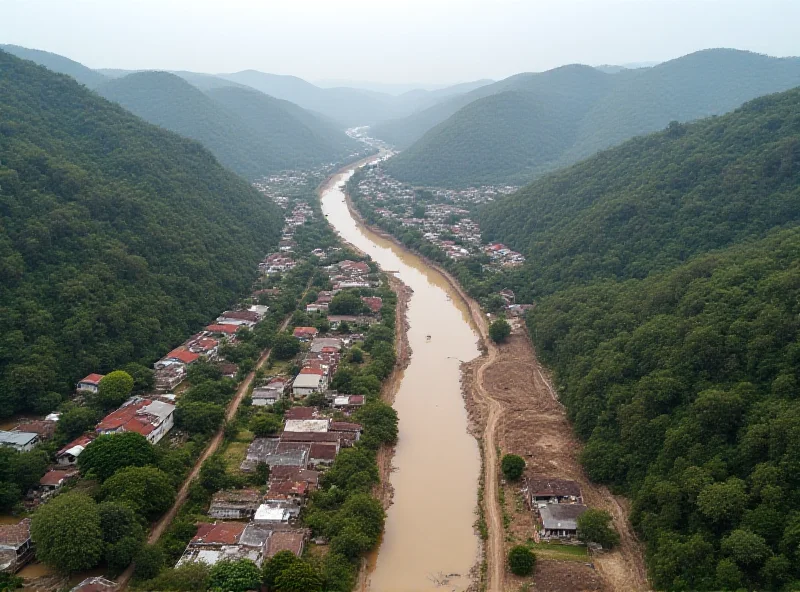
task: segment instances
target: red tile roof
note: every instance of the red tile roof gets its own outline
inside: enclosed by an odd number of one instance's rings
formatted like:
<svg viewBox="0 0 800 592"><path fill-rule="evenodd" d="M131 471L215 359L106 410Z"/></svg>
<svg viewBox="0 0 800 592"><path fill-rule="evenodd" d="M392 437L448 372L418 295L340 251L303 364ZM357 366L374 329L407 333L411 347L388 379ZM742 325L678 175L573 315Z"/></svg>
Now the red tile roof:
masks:
<svg viewBox="0 0 800 592"><path fill-rule="evenodd" d="M219 333L231 335L235 334L239 327L238 325L224 324L212 324L206 327L206 331L213 333Z"/></svg>
<svg viewBox="0 0 800 592"><path fill-rule="evenodd" d="M83 435L74 440L59 450L56 456L61 456L69 450L77 446L81 446L85 448L88 444L92 442L96 435Z"/></svg>
<svg viewBox="0 0 800 592"><path fill-rule="evenodd" d="M304 546L305 534L303 531L293 531L275 531L269 539L266 557L270 558L282 551L290 551L299 557L301 554Z"/></svg>
<svg viewBox="0 0 800 592"><path fill-rule="evenodd" d="M372 312L377 313L381 311L382 305L382 299L379 297L369 296L361 297L361 299Z"/></svg>
<svg viewBox="0 0 800 592"><path fill-rule="evenodd" d="M316 335L319 331L313 327L296 327L293 332L294 337L312 336Z"/></svg>
<svg viewBox="0 0 800 592"><path fill-rule="evenodd" d="M245 523L237 522L217 522L219 523L209 524L204 523L199 525L197 533L191 542L203 544L236 544L246 525Z"/></svg>
<svg viewBox="0 0 800 592"><path fill-rule="evenodd" d="M200 357L199 354L193 353L185 349L178 348L168 353L166 358L176 359L186 364L190 364L195 361Z"/></svg>
<svg viewBox="0 0 800 592"><path fill-rule="evenodd" d="M269 484L269 489L267 494L267 498L274 496L305 495L307 490L307 483L303 481L281 480L271 480Z"/></svg>
<svg viewBox="0 0 800 592"><path fill-rule="evenodd" d="M30 526L31 520L27 517L16 524L10 524L0 525L0 544L12 546L20 546L30 539Z"/></svg>
<svg viewBox="0 0 800 592"><path fill-rule="evenodd" d="M44 474L40 480L39 483L44 486L54 486L58 485L65 480L77 475L78 471L76 470L57 470L53 469Z"/></svg>
<svg viewBox="0 0 800 592"><path fill-rule="evenodd" d="M311 374L315 375L324 376L326 372L320 368L309 367L305 367L300 370L299 374Z"/></svg>
<svg viewBox="0 0 800 592"><path fill-rule="evenodd" d="M222 314L219 318L224 318L231 319L248 321L253 322L258 322L262 316L257 313L253 311L243 310L237 311L227 311Z"/></svg>
<svg viewBox="0 0 800 592"><path fill-rule="evenodd" d="M80 379L79 383L84 383L93 384L97 385L104 376L100 374L95 373L91 373L81 380Z"/></svg>

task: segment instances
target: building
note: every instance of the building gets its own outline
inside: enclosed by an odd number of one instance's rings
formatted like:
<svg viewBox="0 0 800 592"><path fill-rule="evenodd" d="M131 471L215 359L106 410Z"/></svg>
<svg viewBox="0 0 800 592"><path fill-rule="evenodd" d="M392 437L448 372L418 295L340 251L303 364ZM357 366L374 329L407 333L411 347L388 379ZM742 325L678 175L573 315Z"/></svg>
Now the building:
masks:
<svg viewBox="0 0 800 592"><path fill-rule="evenodd" d="M82 435L56 453L56 463L61 466L68 466L75 465L77 461L77 458L94 438L94 435Z"/></svg>
<svg viewBox="0 0 800 592"><path fill-rule="evenodd" d="M299 397L304 397L311 394L324 391L327 387L327 377L325 371L319 368L303 368L293 381L292 388L293 395Z"/></svg>
<svg viewBox="0 0 800 592"><path fill-rule="evenodd" d="M216 522L212 524L203 523L199 525L196 536L191 540L176 566L193 561L201 561L212 566L220 561L234 561L242 559L248 559L261 566L265 558L267 541L272 533L269 529L254 523L246 524L238 522Z"/></svg>
<svg viewBox="0 0 800 592"><path fill-rule="evenodd" d="M182 346L173 350L155 364L155 369L174 364L182 364L189 365L195 362L200 356L199 354L191 352L186 348Z"/></svg>
<svg viewBox="0 0 800 592"><path fill-rule="evenodd" d="M333 463L339 451L340 447L338 442L333 443L317 442L311 444L309 455L309 465L315 467L328 466Z"/></svg>
<svg viewBox="0 0 800 592"><path fill-rule="evenodd" d="M379 314L381 310L382 306L382 298L374 296L362 296L361 298L362 302L366 305L373 314Z"/></svg>
<svg viewBox="0 0 800 592"><path fill-rule="evenodd" d="M269 382L266 386L258 387L253 390L251 397L252 401L252 405L259 406L268 406L273 404L284 397L285 390L288 383L288 379L276 378Z"/></svg>
<svg viewBox="0 0 800 592"><path fill-rule="evenodd" d="M0 571L11 573L15 573L25 565L34 555L33 547L30 534L30 526L31 520L27 518L16 524L6 524L0 525Z"/></svg>
<svg viewBox="0 0 800 592"><path fill-rule="evenodd" d="M76 391L83 391L91 393L97 393L99 389L99 384L104 375L93 373L87 376L78 382L76 386Z"/></svg>
<svg viewBox="0 0 800 592"><path fill-rule="evenodd" d="M240 490L225 490L216 492L212 499L211 505L208 512L211 517L221 519L251 519L254 515L256 510L263 500L263 497L259 491L255 489L242 489Z"/></svg>
<svg viewBox="0 0 800 592"><path fill-rule="evenodd" d="M316 407L296 406L286 410L284 414L284 419L287 420L312 419L321 417L319 411Z"/></svg>
<svg viewBox="0 0 800 592"><path fill-rule="evenodd" d="M268 542L266 558L271 558L281 551L289 551L300 557L303 553L305 542L308 536L308 531L304 529L291 529L287 530L274 531L271 536Z"/></svg>
<svg viewBox="0 0 800 592"><path fill-rule="evenodd" d="M39 441L39 434L32 432L4 431L0 431L0 446L10 447L20 452L26 452L32 450Z"/></svg>
<svg viewBox="0 0 800 592"><path fill-rule="evenodd" d="M362 395L341 395L339 396L335 396L332 403L334 408L348 411L352 411L362 407L365 403L365 397Z"/></svg>
<svg viewBox="0 0 800 592"><path fill-rule="evenodd" d="M245 310L240 310L236 311L227 311L217 318L218 323L229 324L241 326L252 327L264 317L255 311Z"/></svg>
<svg viewBox="0 0 800 592"><path fill-rule="evenodd" d="M70 592L114 592L118 590L119 586L116 582L108 580L102 577L90 577L79 583L76 587L72 588Z"/></svg>
<svg viewBox="0 0 800 592"><path fill-rule="evenodd" d="M284 442L276 438L255 438L250 444L245 458L239 468L244 472L253 472L258 465L262 463L268 465L271 469L278 466L287 466L301 468L306 468L308 461L308 456L310 448L310 443Z"/></svg>
<svg viewBox="0 0 800 592"><path fill-rule="evenodd" d="M186 376L186 368L184 364L177 363L156 368L154 374L156 390L164 392L173 390Z"/></svg>
<svg viewBox="0 0 800 592"><path fill-rule="evenodd" d="M44 474L39 482L39 489L46 495L50 495L60 489L65 484L72 479L77 477L79 473L78 473L77 469L51 469Z"/></svg>
<svg viewBox="0 0 800 592"><path fill-rule="evenodd" d="M556 539L569 540L575 538L577 530L577 520L584 512L588 510L587 506L580 504L545 504L538 508L541 523L540 536L546 539Z"/></svg>
<svg viewBox="0 0 800 592"><path fill-rule="evenodd" d="M157 443L171 428L174 424L175 405L150 399L133 398L120 408L106 416L96 427L96 432L100 434L108 434L128 432L135 432L144 436L153 444Z"/></svg>
<svg viewBox="0 0 800 592"><path fill-rule="evenodd" d="M256 511L254 518L254 523L275 528L280 528L287 525L295 518L299 515L300 507L290 502L271 502L260 505Z"/></svg>
<svg viewBox="0 0 800 592"><path fill-rule="evenodd" d="M327 432L331 425L330 419L324 418L320 419L289 419L285 421L284 431L295 432Z"/></svg>
<svg viewBox="0 0 800 592"><path fill-rule="evenodd" d="M532 507L543 504L572 503L583 503L580 486L577 482L571 480L532 476L526 477L526 486L529 504Z"/></svg>
<svg viewBox="0 0 800 592"><path fill-rule="evenodd" d="M274 466L270 472L270 482L279 480L302 481L307 483L309 490L316 489L318 485L320 473L314 470L303 469L298 467L282 466Z"/></svg>
<svg viewBox="0 0 800 592"><path fill-rule="evenodd" d="M313 327L296 327L293 332L294 337L298 338L302 341L308 341L314 339L318 333L317 329Z"/></svg>
<svg viewBox="0 0 800 592"><path fill-rule="evenodd" d="M35 433L39 436L40 440L46 440L53 437L57 423L57 421L45 419L46 420L27 420L22 422L15 427L13 431L18 432L26 432Z"/></svg>
<svg viewBox="0 0 800 592"><path fill-rule="evenodd" d="M238 329L239 329L239 325L231 324L226 324L219 323L215 324L211 324L204 329L209 333L224 336L229 338L235 335Z"/></svg>

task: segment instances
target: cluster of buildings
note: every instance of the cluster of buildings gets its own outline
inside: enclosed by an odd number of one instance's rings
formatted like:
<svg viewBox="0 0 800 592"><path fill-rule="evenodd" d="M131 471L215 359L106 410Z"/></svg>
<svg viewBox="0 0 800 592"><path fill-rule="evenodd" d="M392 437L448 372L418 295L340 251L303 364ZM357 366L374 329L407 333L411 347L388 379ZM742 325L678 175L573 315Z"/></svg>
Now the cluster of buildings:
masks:
<svg viewBox="0 0 800 592"><path fill-rule="evenodd" d="M510 186L495 187L491 186L458 190L442 189L416 190L392 178L379 165L366 167L357 188L359 193L381 217L389 219L406 228L412 228L420 232L424 239L440 249L451 259L456 260L483 254L488 255L493 265L507 267L519 265L524 262L524 256L496 243L487 246L482 242L480 226L469 217L469 208L512 192L518 188Z"/></svg>

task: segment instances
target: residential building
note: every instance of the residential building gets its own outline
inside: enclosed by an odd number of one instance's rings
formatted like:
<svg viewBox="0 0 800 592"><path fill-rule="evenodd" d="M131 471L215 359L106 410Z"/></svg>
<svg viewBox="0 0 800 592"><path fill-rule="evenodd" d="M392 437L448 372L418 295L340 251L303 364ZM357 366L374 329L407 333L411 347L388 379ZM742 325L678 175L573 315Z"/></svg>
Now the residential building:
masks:
<svg viewBox="0 0 800 592"><path fill-rule="evenodd" d="M59 490L64 485L71 480L77 477L79 473L78 473L77 469L51 469L44 474L39 482L39 488L45 495L49 495Z"/></svg>
<svg viewBox="0 0 800 592"><path fill-rule="evenodd" d="M564 503L583 503L580 486L577 482L571 480L552 478L537 476L529 476L525 479L529 505L533 508L538 505Z"/></svg>
<svg viewBox="0 0 800 592"><path fill-rule="evenodd" d="M303 368L294 380L292 386L293 395L299 397L304 397L311 394L324 391L327 387L327 378L324 370L315 368Z"/></svg>
<svg viewBox="0 0 800 592"><path fill-rule="evenodd" d="M300 507L290 502L272 502L266 503L259 506L254 516L254 523L262 525L268 525L274 528L280 528L289 524L291 520L295 519L299 515Z"/></svg>
<svg viewBox="0 0 800 592"><path fill-rule="evenodd" d="M0 571L4 572L15 573L29 561L34 555L33 547L30 534L30 526L31 520L27 517L16 524L6 524L0 525Z"/></svg>
<svg viewBox="0 0 800 592"><path fill-rule="evenodd" d="M160 368L156 368L154 373L155 385L156 390L162 392L171 391L186 378L186 366L177 362L176 364L166 365Z"/></svg>
<svg viewBox="0 0 800 592"><path fill-rule="evenodd" d="M59 466L67 466L76 465L78 457L88 445L94 439L95 435L83 435L73 441L56 453L56 461Z"/></svg>
<svg viewBox="0 0 800 592"><path fill-rule="evenodd" d="M296 327L293 332L294 337L298 338L302 341L309 341L315 338L319 331L314 327Z"/></svg>
<svg viewBox="0 0 800 592"><path fill-rule="evenodd" d="M309 455L309 465L315 467L328 466L333 463L340 448L339 442L316 442L311 444Z"/></svg>
<svg viewBox="0 0 800 592"><path fill-rule="evenodd" d="M339 395L334 397L333 402L333 408L352 411L361 407L365 404L365 397L362 395Z"/></svg>
<svg viewBox="0 0 800 592"><path fill-rule="evenodd" d="M4 431L0 431L0 446L10 447L20 452L26 452L32 450L40 440L39 435L33 432Z"/></svg>
<svg viewBox="0 0 800 592"><path fill-rule="evenodd" d="M256 466L262 462L272 468L278 466L287 466L303 468L307 467L310 443L300 442L283 442L277 438L255 438L249 445L245 460L241 463L240 468L243 472L250 472L255 471Z"/></svg>
<svg viewBox="0 0 800 592"><path fill-rule="evenodd" d="M76 391L85 391L93 394L98 392L99 388L99 383L105 375L93 373L87 376L78 382L76 386Z"/></svg>
<svg viewBox="0 0 800 592"><path fill-rule="evenodd" d="M284 431L295 432L327 432L331 425L331 420L326 418L322 419L289 419L285 421Z"/></svg>
<svg viewBox="0 0 800 592"><path fill-rule="evenodd" d="M251 519L254 515L257 508L263 501L263 496L257 489L242 489L240 490L225 490L216 492L212 499L211 505L208 512L211 517L221 519Z"/></svg>
<svg viewBox="0 0 800 592"><path fill-rule="evenodd" d="M40 440L47 440L53 437L57 423L57 421L50 420L44 419L46 420L26 420L20 423L14 428L13 432L26 432L38 434Z"/></svg>
<svg viewBox="0 0 800 592"><path fill-rule="evenodd" d="M138 398L134 397L121 407L108 415L97 425L96 430L98 434L109 434L127 432L136 432L144 436L153 444L157 443L171 428L174 424L175 405L155 400Z"/></svg>
<svg viewBox="0 0 800 592"><path fill-rule="evenodd" d="M197 534L191 540L176 566L193 561L200 561L212 566L220 561L234 561L247 558L260 567L265 559L267 541L272 533L269 529L254 523L246 524L239 522L216 522L212 524L203 523L198 526Z"/></svg>
<svg viewBox="0 0 800 592"><path fill-rule="evenodd" d="M287 529L273 532L268 542L266 557L271 558L281 551L290 551L298 557L302 555L304 548L305 542L308 537L308 531L304 529Z"/></svg>
<svg viewBox="0 0 800 592"><path fill-rule="evenodd" d="M569 540L575 538L577 530L577 520L584 512L588 510L587 506L580 504L546 504L538 508L539 515L541 523L540 536L546 539L556 539Z"/></svg>

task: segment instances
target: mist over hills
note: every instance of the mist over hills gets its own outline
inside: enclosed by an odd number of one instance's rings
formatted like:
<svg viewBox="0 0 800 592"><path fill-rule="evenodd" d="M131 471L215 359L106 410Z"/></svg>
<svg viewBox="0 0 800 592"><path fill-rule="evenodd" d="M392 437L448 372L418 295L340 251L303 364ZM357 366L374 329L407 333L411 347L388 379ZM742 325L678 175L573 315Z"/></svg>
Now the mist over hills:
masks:
<svg viewBox="0 0 800 592"><path fill-rule="evenodd" d="M361 147L340 131L296 106L273 98L246 87L216 87L204 93L179 76L170 73L149 71L131 74L111 80L97 88L97 92L150 122L200 142L212 151L222 164L250 180L279 170L312 166L341 159Z"/></svg>
<svg viewBox="0 0 800 592"><path fill-rule="evenodd" d="M0 45L0 49L18 57L35 62L55 72L66 74L72 77L89 88L95 88L109 80L107 76L97 71L91 69L78 62L57 54L40 50L27 48L15 45Z"/></svg>
<svg viewBox="0 0 800 592"><path fill-rule="evenodd" d="M276 244L284 221L280 209L227 169L202 145L150 124L83 87L71 77L57 74L0 50L0 296L2 339L0 362L0 412L4 417L20 410L51 411L74 386L76 380L90 371L109 371L133 360L148 364L206 322L252 285L258 260Z"/></svg>
<svg viewBox="0 0 800 592"><path fill-rule="evenodd" d="M399 121L387 123L371 130L375 136L389 141L393 138L404 141L436 120L441 120L410 147L387 163L388 170L399 179L416 184L455 186L490 183L523 183L543 172L565 166L636 135L661 129L672 120L684 122L729 111L750 98L800 85L800 60L793 58L775 58L742 51L721 49L702 51L652 67L609 74L590 67L569 66L538 74L521 74L444 102ZM550 130L531 127L530 123L543 113L562 110L564 100L574 104L575 109L564 114L563 133L571 142L552 144L547 138ZM518 103L512 110L501 93L510 90L531 93L529 104ZM473 100L487 96L479 112L465 107ZM476 142L472 133L478 127L484 131L482 142ZM531 151L538 144L551 145L552 149ZM521 139L517 130L524 127L530 134ZM516 152L519 146L530 156L526 159ZM497 165L485 165L489 156ZM494 147L490 155L484 146Z"/></svg>

